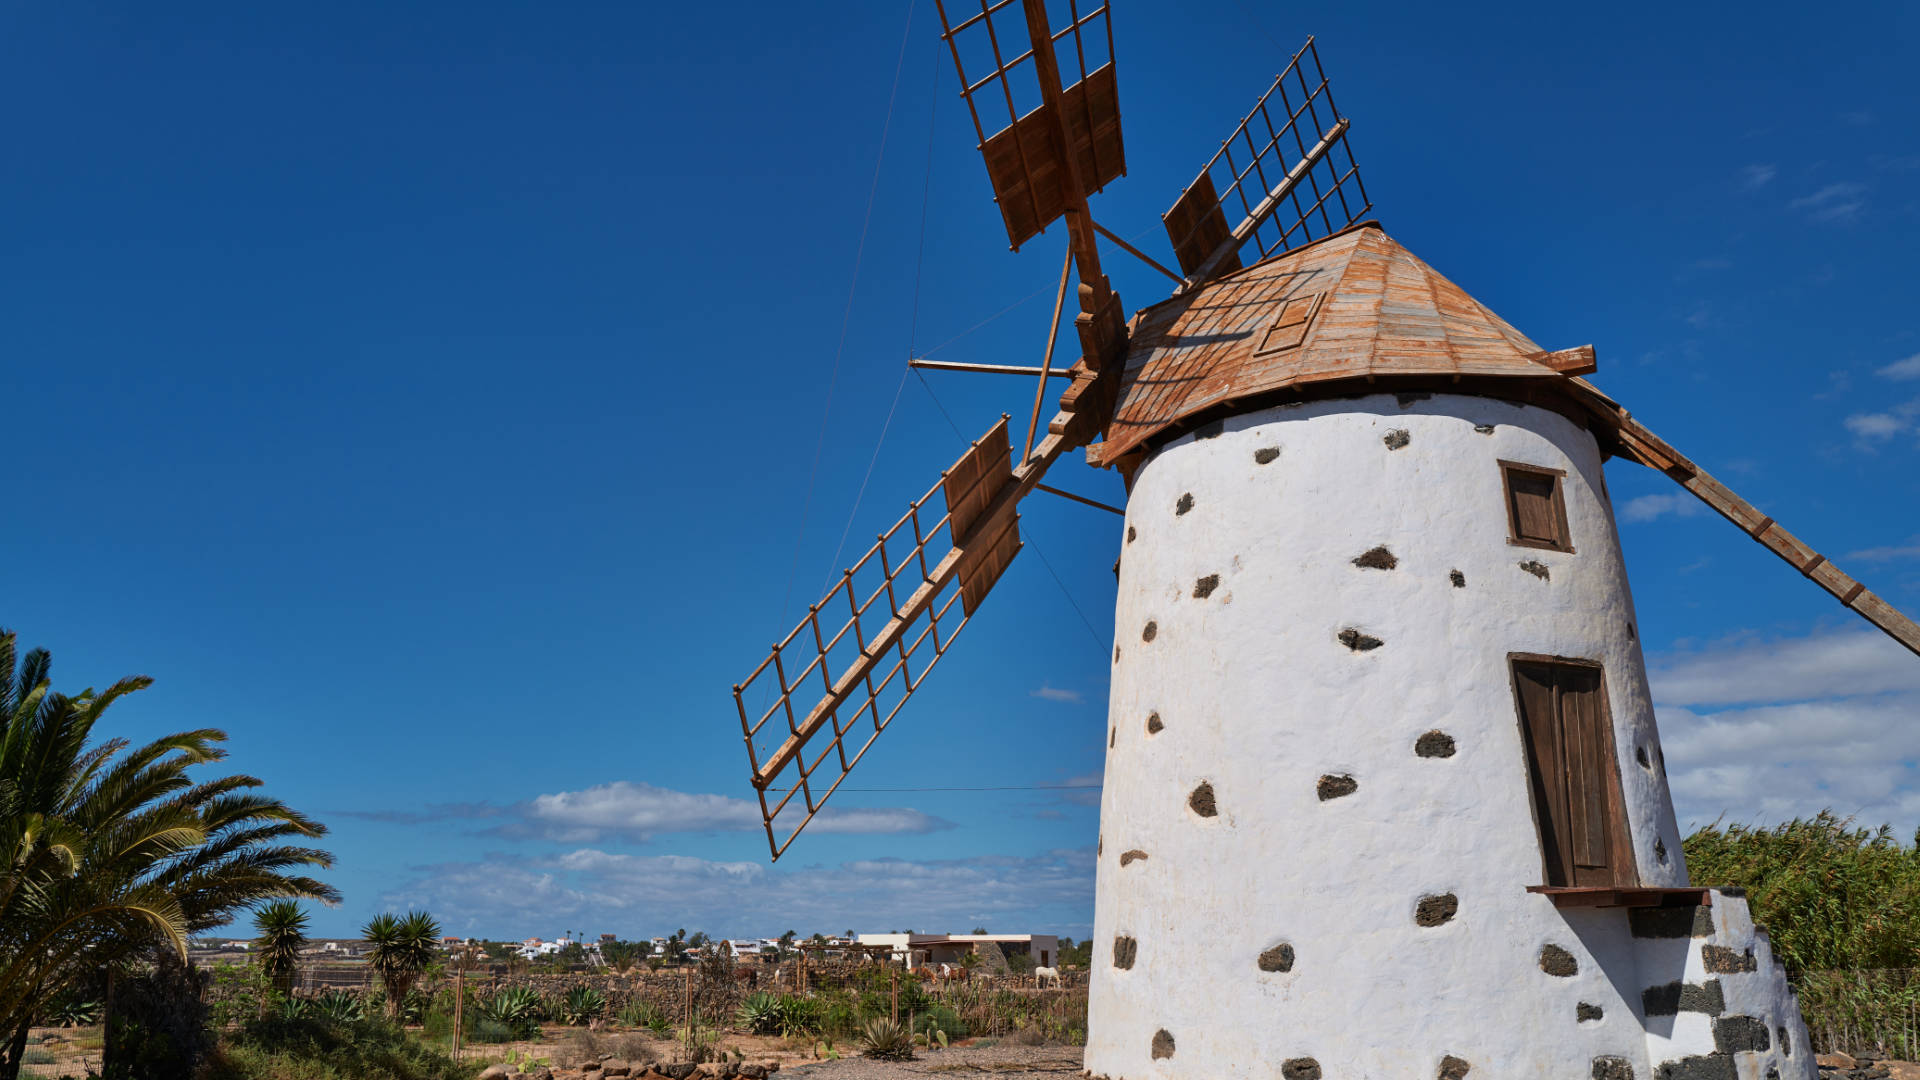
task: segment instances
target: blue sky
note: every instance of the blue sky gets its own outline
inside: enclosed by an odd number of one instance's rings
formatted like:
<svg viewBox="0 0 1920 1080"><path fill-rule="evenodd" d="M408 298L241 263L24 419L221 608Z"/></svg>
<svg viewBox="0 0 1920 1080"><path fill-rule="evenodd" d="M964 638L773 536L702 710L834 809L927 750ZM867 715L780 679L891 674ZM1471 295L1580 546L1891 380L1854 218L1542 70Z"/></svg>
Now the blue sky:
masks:
<svg viewBox="0 0 1920 1080"><path fill-rule="evenodd" d="M0 622L52 651L67 689L144 671L157 685L113 710L113 732L138 737L212 724L232 733L230 763L331 824L343 905L316 913L316 932L344 935L380 909L422 903L459 931L495 935L992 927L1087 933L1097 791L844 792L844 831L813 830L773 869L756 825L729 691L843 562L962 448L924 385L901 374L909 349L959 361L1037 362L1063 239L1058 230L1009 255L927 1L828 5L9 5L0 9L0 81L9 151L0 162L0 339L9 380L13 512L0 539ZM1920 238L1920 25L1910 5L1862 5L1835 21L1783 5L1616 7L1118 3L1115 18L1129 173L1093 204L1102 222L1165 257L1158 217L1308 32L1317 33L1378 214L1391 234L1549 349L1594 342L1600 384L1671 441L1899 606L1920 610L1920 336L1912 253ZM1911 833L1920 820L1920 666L1656 474L1609 465L1682 820L1772 820L1829 806ZM1116 522L1098 510L1030 500L1022 529L1033 545L856 779L871 786L1028 788L1099 780ZM927 381L969 435L1031 398L1024 381L940 374ZM1115 253L1108 269L1130 308L1164 297L1158 276ZM1117 502L1119 478L1070 465L1054 481Z"/></svg>

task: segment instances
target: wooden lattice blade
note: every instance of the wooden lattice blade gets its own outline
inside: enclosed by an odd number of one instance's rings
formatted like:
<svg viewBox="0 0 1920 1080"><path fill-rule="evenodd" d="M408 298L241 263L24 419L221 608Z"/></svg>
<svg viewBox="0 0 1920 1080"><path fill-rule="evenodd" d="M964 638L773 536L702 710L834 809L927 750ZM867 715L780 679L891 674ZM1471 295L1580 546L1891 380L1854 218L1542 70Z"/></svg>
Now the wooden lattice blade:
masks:
<svg viewBox="0 0 1920 1080"><path fill-rule="evenodd" d="M734 692L773 858L778 859L889 724L951 644L1020 549L1017 505L1069 443L1063 436L1050 435L1018 470L1011 465L1007 420L1003 417L864 555ZM755 698L773 700L770 708L748 705ZM936 494L948 509L936 514Z"/></svg>
<svg viewBox="0 0 1920 1080"><path fill-rule="evenodd" d="M1920 625L1838 568L1691 461L1622 410L1617 434L1623 450L1635 460L1661 471L1855 612L1911 651L1920 656Z"/></svg>

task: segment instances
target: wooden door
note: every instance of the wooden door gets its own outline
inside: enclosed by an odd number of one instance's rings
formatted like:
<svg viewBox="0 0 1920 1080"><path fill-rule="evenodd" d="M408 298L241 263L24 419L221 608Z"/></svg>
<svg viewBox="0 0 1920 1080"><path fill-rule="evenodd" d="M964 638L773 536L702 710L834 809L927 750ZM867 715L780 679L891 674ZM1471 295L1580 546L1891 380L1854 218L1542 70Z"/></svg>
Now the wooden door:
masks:
<svg viewBox="0 0 1920 1080"><path fill-rule="evenodd" d="M1628 842L1610 721L1602 688L1602 669L1595 665L1539 658L1515 658L1511 667L1527 754L1533 798L1548 886L1625 887L1639 883Z"/></svg>

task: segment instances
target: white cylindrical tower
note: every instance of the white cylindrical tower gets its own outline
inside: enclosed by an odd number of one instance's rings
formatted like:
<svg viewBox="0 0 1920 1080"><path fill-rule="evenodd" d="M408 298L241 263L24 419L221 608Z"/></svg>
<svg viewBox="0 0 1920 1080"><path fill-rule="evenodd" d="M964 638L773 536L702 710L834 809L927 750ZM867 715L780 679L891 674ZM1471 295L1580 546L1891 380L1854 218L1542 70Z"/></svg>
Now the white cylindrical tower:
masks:
<svg viewBox="0 0 1920 1080"><path fill-rule="evenodd" d="M1594 437L1559 411L1484 397L1421 393L1313 401L1250 412L1162 445L1138 469L1130 494L1120 569L1097 889L1088 1073L1120 1078L1348 1078L1653 1076L1649 1039L1695 1022L1684 1006L1664 1022L1641 962L1653 940L1618 907L1574 907L1528 887L1684 886L1686 882L1624 567ZM1783 1076L1812 1075L1810 1050L1780 1055ZM1667 964L1686 985L1685 957Z"/></svg>

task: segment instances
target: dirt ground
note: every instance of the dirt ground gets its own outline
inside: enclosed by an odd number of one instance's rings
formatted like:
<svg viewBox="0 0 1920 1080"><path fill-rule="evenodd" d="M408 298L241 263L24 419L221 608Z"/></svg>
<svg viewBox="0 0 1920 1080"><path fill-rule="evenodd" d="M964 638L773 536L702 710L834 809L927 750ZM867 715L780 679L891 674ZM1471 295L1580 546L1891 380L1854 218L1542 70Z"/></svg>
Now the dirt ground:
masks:
<svg viewBox="0 0 1920 1080"><path fill-rule="evenodd" d="M22 1067L22 1075L35 1078L67 1076L82 1077L99 1073L102 1062L103 1035L101 1026L94 1025L73 1028L39 1027L29 1029L28 1058L33 1062ZM36 1061L40 1057L51 1057L51 1063Z"/></svg>
<svg viewBox="0 0 1920 1080"><path fill-rule="evenodd" d="M893 1080L906 1077L991 1075L1001 1080L1028 1078L1052 1080L1081 1073L1082 1051L1078 1046L975 1045L957 1045L947 1050L918 1050L916 1061L899 1063L872 1061L856 1057L791 1066L777 1074L778 1080L801 1078L808 1080Z"/></svg>

